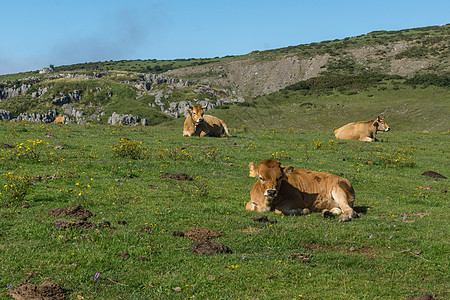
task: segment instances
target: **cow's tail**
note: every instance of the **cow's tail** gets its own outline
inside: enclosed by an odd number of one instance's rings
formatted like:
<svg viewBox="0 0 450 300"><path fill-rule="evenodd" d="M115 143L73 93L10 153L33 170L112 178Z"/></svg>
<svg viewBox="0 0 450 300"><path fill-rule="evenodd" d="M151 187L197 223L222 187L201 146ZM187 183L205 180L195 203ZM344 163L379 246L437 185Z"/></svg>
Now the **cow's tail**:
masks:
<svg viewBox="0 0 450 300"><path fill-rule="evenodd" d="M223 122L222 122L225 134L230 137L232 137L232 135L230 134L226 124Z"/></svg>

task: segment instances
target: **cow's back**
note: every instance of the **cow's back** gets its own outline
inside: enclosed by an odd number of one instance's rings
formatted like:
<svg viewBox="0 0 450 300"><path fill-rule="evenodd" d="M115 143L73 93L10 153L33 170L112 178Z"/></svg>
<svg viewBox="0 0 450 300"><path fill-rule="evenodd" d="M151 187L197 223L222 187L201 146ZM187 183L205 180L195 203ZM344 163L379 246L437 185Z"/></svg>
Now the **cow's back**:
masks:
<svg viewBox="0 0 450 300"><path fill-rule="evenodd" d="M297 189L299 190L302 195L302 200L309 209L317 210L328 209L330 208L330 202L332 198L332 190L338 186L346 191L354 199L354 191L350 182L346 179L329 173L312 171L301 169L297 169L292 172L288 178L288 182Z"/></svg>
<svg viewBox="0 0 450 300"><path fill-rule="evenodd" d="M335 135L337 139L350 140L360 140L367 136L367 137L370 136L370 121L366 121L368 122L358 122L350 123L339 128L334 131Z"/></svg>
<svg viewBox="0 0 450 300"><path fill-rule="evenodd" d="M207 128L207 135L212 136L220 136L225 133L228 135L228 130L225 123L220 119L216 117L209 115L204 115L204 122Z"/></svg>

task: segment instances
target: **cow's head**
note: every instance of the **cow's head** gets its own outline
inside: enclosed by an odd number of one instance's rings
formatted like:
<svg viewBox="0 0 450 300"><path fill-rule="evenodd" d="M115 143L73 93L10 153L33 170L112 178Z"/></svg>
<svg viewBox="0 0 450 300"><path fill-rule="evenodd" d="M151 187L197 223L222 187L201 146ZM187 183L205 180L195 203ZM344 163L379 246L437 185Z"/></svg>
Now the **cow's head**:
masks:
<svg viewBox="0 0 450 300"><path fill-rule="evenodd" d="M203 116L204 112L203 108L199 105L195 105L192 109L187 111L188 113L191 117L195 125L197 125L201 124L204 120Z"/></svg>
<svg viewBox="0 0 450 300"><path fill-rule="evenodd" d="M273 199L277 197L281 186L282 180L286 178L295 169L291 166L283 167L279 161L273 159L271 160L266 160L262 161L259 165L252 163L249 164L249 168L250 172L249 176L258 178L258 183L261 187L263 191L265 198L268 203L266 203L270 205Z"/></svg>
<svg viewBox="0 0 450 300"><path fill-rule="evenodd" d="M377 116L379 117L374 121L373 126L375 126L377 129L377 131L384 131L386 132L390 130L390 128L386 122L385 122L381 116Z"/></svg>

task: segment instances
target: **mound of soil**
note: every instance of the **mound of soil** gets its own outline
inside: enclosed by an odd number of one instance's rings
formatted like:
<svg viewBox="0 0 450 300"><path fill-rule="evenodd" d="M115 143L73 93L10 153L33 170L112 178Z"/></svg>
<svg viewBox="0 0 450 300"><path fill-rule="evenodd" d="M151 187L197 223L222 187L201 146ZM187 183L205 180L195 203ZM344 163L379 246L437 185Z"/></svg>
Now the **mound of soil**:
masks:
<svg viewBox="0 0 450 300"><path fill-rule="evenodd" d="M48 281L44 281L41 285L35 285L27 283L22 283L16 288L10 288L6 293L15 299L20 300L61 300L65 299L64 291L60 285L56 283Z"/></svg>
<svg viewBox="0 0 450 300"><path fill-rule="evenodd" d="M185 237L186 237L192 240L196 240L199 241L209 239L215 237L224 235L224 232L216 230L204 228L192 228L183 232Z"/></svg>
<svg viewBox="0 0 450 300"><path fill-rule="evenodd" d="M58 208L54 208L50 209L49 214L60 217L63 216L69 216L67 215L87 218L93 216L93 214L82 206L78 205L73 206Z"/></svg>
<svg viewBox="0 0 450 300"><path fill-rule="evenodd" d="M277 223L277 220L269 220L267 216L266 215L262 215L262 216L255 217L254 216L253 221L262 222L268 222L272 224L275 223Z"/></svg>
<svg viewBox="0 0 450 300"><path fill-rule="evenodd" d="M226 246L212 239L208 240L200 241L197 241L192 244L190 250L198 254L206 254L210 255L222 253L232 253L232 251Z"/></svg>
<svg viewBox="0 0 450 300"><path fill-rule="evenodd" d="M45 175L41 176L41 175L32 176L31 179L36 181L40 181L47 182L49 180L59 179L60 178L56 173L52 175Z"/></svg>
<svg viewBox="0 0 450 300"><path fill-rule="evenodd" d="M423 176L427 176L433 178L443 178L445 179L448 178L443 175L434 171L424 171L426 172L422 173Z"/></svg>
<svg viewBox="0 0 450 300"><path fill-rule="evenodd" d="M182 231L175 231L171 234L174 236L177 236L184 237L184 232Z"/></svg>
<svg viewBox="0 0 450 300"><path fill-rule="evenodd" d="M84 218L82 218L77 220L73 220L59 219L54 221L54 223L55 229L60 230L67 230L75 228L89 229L88 230L96 228L95 224L89 222Z"/></svg>
<svg viewBox="0 0 450 300"><path fill-rule="evenodd" d="M166 173L160 176L162 178L177 180L181 180L190 181L194 180L188 175L183 173L172 174Z"/></svg>

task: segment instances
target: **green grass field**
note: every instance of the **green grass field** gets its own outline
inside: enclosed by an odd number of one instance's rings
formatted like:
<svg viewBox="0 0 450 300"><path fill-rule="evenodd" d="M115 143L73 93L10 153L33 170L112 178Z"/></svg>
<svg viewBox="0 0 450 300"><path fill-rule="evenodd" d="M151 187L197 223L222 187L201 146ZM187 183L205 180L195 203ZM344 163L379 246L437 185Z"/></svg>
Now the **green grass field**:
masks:
<svg viewBox="0 0 450 300"><path fill-rule="evenodd" d="M117 127L102 125L0 124L0 200L0 299L7 299L8 286L16 286L28 280L38 285L46 279L61 284L68 299L396 299L429 294L440 300L449 298L449 214L448 179L423 176L424 171L434 171L449 177L448 132L436 130L429 132L410 130L405 125L400 131L386 117L393 131L379 135L380 142L337 141L329 128L301 128L299 120L288 128L262 117L263 129L226 119L234 138L182 138L182 120L154 127ZM302 216L280 216L273 213L266 214L274 223L255 222L253 218L262 214L244 210L254 179L248 176L248 163L275 157L285 165L332 173L348 178L356 190L356 209L361 217L348 223L338 223L337 219L323 219L319 213ZM200 255L190 251L192 240L172 235L174 231L183 231L195 227L221 230L226 234L214 239L232 250L229 254ZM97 229L60 230L55 228L54 220L75 218L49 215L50 208L82 205L95 215L88 219ZM165 173L184 173L192 177L192 182L161 178ZM233 115L234 107L214 113ZM280 111L288 114L288 103ZM249 113L255 107L240 108ZM108 220L110 227L100 226Z"/></svg>

